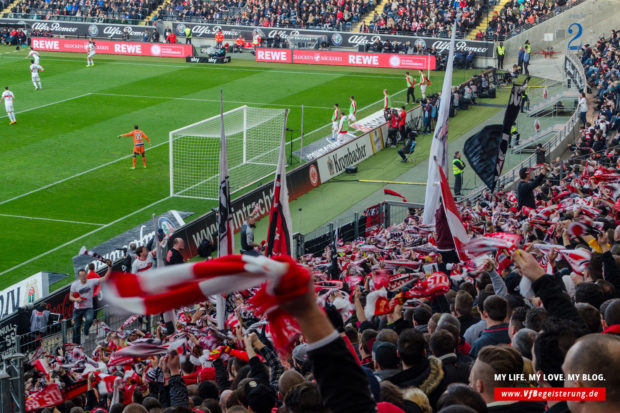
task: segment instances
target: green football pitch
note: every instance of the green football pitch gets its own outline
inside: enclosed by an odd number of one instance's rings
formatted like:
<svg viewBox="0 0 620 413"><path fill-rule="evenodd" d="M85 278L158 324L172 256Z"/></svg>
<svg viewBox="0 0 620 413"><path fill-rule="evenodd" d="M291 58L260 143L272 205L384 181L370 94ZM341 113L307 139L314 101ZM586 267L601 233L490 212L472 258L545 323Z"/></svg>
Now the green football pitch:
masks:
<svg viewBox="0 0 620 413"><path fill-rule="evenodd" d="M395 104L404 100L404 73L396 70L274 64L261 64L248 60L233 58L233 63L225 65L188 64L176 59L138 58L97 55L94 67L86 68L85 55L43 53L41 57L43 90L35 91L30 79L26 52L4 47L0 49L0 80L14 92L17 124L11 126L4 112L0 113L0 228L0 289L39 271L72 272L71 259L82 245L94 246L167 210L173 209L195 212L190 221L216 205L214 201L169 197L168 132L219 114L219 90L223 90L225 111L244 105L257 107L290 109L288 127L300 131L302 104L304 109L305 144L328 135L333 102L339 102L347 109L349 95L355 95L361 110L358 119L381 109L382 89L387 88L395 97ZM152 140L146 151L148 169L143 169L139 159L136 170L130 170L132 145L130 138L117 139L117 135L130 131L136 123ZM432 73L431 93L440 90L443 72ZM453 83L458 84L478 71L456 71ZM299 140L294 141L294 149L299 149Z"/></svg>

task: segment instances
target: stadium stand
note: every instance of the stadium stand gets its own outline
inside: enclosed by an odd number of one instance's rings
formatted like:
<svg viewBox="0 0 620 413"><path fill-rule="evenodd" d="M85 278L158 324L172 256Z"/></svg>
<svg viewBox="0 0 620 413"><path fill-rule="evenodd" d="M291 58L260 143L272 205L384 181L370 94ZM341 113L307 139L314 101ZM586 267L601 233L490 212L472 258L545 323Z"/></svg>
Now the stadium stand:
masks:
<svg viewBox="0 0 620 413"><path fill-rule="evenodd" d="M462 6L457 10L453 1L430 2L419 0L405 2L387 0L381 9L374 12L371 20L360 27L360 31L383 33L414 34L420 36L428 36L449 37L449 25L456 21L458 36L461 37L477 24L483 16L483 4L472 0L461 2Z"/></svg>
<svg viewBox="0 0 620 413"><path fill-rule="evenodd" d="M196 1L188 5L186 1L175 0L161 11L158 18L168 18L194 22L250 25L264 27L300 27L313 29L330 29L347 30L374 6L372 1L365 2L361 0L321 1L308 2L304 1L278 1L274 2L264 1L251 2L241 1Z"/></svg>
<svg viewBox="0 0 620 413"><path fill-rule="evenodd" d="M471 31L467 37L468 39L485 40L503 40L520 33L582 2L584 0L555 0L551 2L542 0L527 1L513 0L500 0L484 19Z"/></svg>
<svg viewBox="0 0 620 413"><path fill-rule="evenodd" d="M80 1L62 0L53 2L40 0L23 0L13 5L10 11L13 17L22 18L32 18L50 20L68 20L83 21L94 20L106 22L137 23L147 18L160 4L162 0L126 0L120 1L116 0L108 1L101 0L95 1Z"/></svg>

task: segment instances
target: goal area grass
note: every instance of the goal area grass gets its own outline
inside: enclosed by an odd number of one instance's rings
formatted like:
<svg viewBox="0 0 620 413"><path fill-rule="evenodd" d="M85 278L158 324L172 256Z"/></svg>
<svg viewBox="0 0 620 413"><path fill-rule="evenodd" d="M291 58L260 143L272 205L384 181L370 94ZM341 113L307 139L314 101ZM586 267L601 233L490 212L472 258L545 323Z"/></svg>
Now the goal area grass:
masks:
<svg viewBox="0 0 620 413"><path fill-rule="evenodd" d="M301 106L304 105L304 145L329 134L333 103L348 109L349 96L354 95L360 109L358 120L381 109L382 89L388 89L398 105L404 100L405 74L400 70L256 63L249 60L237 60L225 65L190 64L174 59L107 56L95 56L95 67L86 68L85 54L41 53L43 90L35 91L30 79L27 51L0 46L0 79L15 95L16 125L10 125L5 113L0 111L0 163L2 167L2 183L0 187L0 252L0 290L39 271L72 273L72 259L82 245L92 247L150 219L153 213L159 214L171 209L194 212L189 221L218 205L216 201L170 197L169 132L219 114L219 90L223 90L225 112L245 105L261 108L289 109L287 138L298 138L301 128ZM116 136L132 130L137 123L152 142L146 145L147 168L143 170L141 159L136 160L136 170L131 170L132 138ZM304 211L329 209L329 198L323 197L304 205ZM459 84L481 70L456 70L452 84ZM427 93L440 91L444 72L431 72L433 83ZM404 166L390 161L382 167L387 171ZM326 213L316 213L316 225L323 223ZM464 116L457 122L480 122ZM348 200L338 197L339 210ZM294 140L294 150L299 149L300 140ZM296 158L290 168L300 164ZM263 180L246 187L252 189Z"/></svg>

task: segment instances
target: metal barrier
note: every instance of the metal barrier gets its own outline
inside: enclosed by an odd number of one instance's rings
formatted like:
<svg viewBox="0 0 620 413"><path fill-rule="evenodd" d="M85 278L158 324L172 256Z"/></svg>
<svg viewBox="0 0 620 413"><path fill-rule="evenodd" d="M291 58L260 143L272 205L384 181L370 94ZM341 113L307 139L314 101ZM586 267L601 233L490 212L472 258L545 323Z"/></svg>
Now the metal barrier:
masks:
<svg viewBox="0 0 620 413"><path fill-rule="evenodd" d="M17 336L15 342L15 353L23 353L25 354L32 353L41 347L46 354L52 354L57 347L73 342L73 319L66 318L48 327L45 333L35 332L31 332ZM110 307L106 305L93 310L95 311L93 322L89 330L88 336L82 335L80 340L86 354L90 354L97 346L99 342L105 339L106 334L103 328L103 322L112 330L118 330L124 321L126 321L130 314L119 314L111 311ZM143 327L145 323L150 327L154 319L148 316L144 316L126 326L125 329L133 329Z"/></svg>
<svg viewBox="0 0 620 413"><path fill-rule="evenodd" d="M20 353L16 353L3 357L0 366L0 413L26 413L25 402L25 392L24 373L23 365L24 355Z"/></svg>
<svg viewBox="0 0 620 413"><path fill-rule="evenodd" d="M297 258L305 254L320 255L327 246L335 244L337 240L344 242L349 242L365 236L366 232L366 210L361 213L357 211L353 212L352 214L325 224L309 233L305 234L296 233L294 236L296 249L295 254ZM376 224L388 227L394 224L402 222L409 214L410 209L422 208L423 204L393 201L385 201L377 205L380 211Z"/></svg>

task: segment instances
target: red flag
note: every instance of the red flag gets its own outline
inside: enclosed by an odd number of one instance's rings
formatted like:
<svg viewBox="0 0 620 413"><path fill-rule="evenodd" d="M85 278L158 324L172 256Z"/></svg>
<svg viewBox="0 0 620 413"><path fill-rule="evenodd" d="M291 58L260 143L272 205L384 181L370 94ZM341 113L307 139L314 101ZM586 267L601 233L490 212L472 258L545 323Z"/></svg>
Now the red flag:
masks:
<svg viewBox="0 0 620 413"><path fill-rule="evenodd" d="M384 194L386 195L390 195L401 198L403 202L407 202L407 199L402 195L398 193L397 192L386 188L385 190L384 188Z"/></svg>
<svg viewBox="0 0 620 413"><path fill-rule="evenodd" d="M450 190L449 184L442 168L437 164L441 180L440 182L442 203L450 231L460 260L467 261L467 255L463 247L470 240L462 223L461 218Z"/></svg>
<svg viewBox="0 0 620 413"><path fill-rule="evenodd" d="M274 182L274 191L270 213L270 217L267 238L266 256L279 255L292 255L292 221L289 206L289 197L286 179L286 172L285 131L283 129L280 150L280 154ZM284 123L286 126L286 121L288 114L288 110L286 110Z"/></svg>

